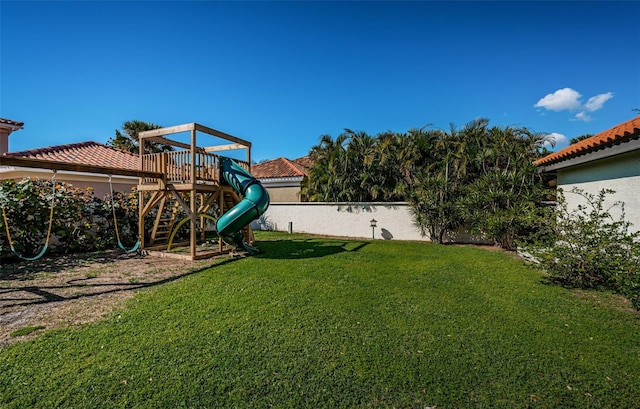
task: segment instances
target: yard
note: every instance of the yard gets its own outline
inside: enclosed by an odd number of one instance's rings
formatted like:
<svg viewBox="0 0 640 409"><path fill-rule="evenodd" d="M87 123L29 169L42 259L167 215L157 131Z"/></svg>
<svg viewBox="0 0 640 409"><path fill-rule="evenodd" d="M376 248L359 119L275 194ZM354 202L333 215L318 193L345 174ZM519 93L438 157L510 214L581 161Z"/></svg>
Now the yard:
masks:
<svg viewBox="0 0 640 409"><path fill-rule="evenodd" d="M444 246L429 243L335 239L259 232L257 246L262 252L258 257L217 259L190 264L164 260L110 255L93 259L50 261L53 271L3 266L0 282L0 320L22 315L25 319L4 321L0 350L0 408L81 408L104 407L150 408L277 407L351 408L355 407L444 408L583 407L634 408L640 400L640 317L625 299L611 294L570 290L547 284L543 274L508 253L468 246Z"/></svg>

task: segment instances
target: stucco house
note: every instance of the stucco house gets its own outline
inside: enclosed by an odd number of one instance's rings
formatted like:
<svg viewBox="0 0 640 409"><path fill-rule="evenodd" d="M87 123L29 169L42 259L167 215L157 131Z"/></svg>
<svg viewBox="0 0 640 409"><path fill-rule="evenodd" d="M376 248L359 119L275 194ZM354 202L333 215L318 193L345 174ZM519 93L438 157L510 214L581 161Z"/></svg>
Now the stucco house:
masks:
<svg viewBox="0 0 640 409"><path fill-rule="evenodd" d="M309 156L305 156L292 160L282 157L275 159L266 161L252 166L252 175L257 178L267 190L270 196L271 202L304 202L308 200L301 194L301 186L304 180L308 177L308 173L311 163Z"/></svg>
<svg viewBox="0 0 640 409"><path fill-rule="evenodd" d="M117 149L92 141L54 146L16 152L9 152L9 136L12 132L23 129L24 123L0 118L0 155L4 156L46 160L79 164L136 170L139 166L139 155ZM57 171L55 175L57 181L64 181L80 189L93 188L96 196L102 198L110 192L109 175L67 171ZM19 180L26 178L49 180L54 175L53 170L10 166L0 166L0 180L10 179ZM138 177L112 176L112 184L115 191L129 191L138 184Z"/></svg>
<svg viewBox="0 0 640 409"><path fill-rule="evenodd" d="M0 156L9 150L9 146L8 139L10 134L15 131L23 129L25 123L8 119L0 118Z"/></svg>
<svg viewBox="0 0 640 409"><path fill-rule="evenodd" d="M557 177L557 187L563 190L569 209L575 209L584 200L580 196L569 192L575 187L595 195L603 189L613 189L616 193L608 198L611 204L616 201L624 202L625 206L626 220L632 222L632 231L640 231L640 115L595 135L542 158L535 162L544 172L555 172ZM619 213L613 216L618 217Z"/></svg>

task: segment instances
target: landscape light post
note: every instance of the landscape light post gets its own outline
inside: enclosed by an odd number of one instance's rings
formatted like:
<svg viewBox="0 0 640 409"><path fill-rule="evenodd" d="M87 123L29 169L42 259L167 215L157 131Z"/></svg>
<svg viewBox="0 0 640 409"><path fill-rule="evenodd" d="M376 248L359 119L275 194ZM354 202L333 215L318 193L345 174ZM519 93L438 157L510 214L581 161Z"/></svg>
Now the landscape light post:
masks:
<svg viewBox="0 0 640 409"><path fill-rule="evenodd" d="M375 239L375 228L377 225L377 221L375 219L371 219L370 221L370 225L372 229L372 239Z"/></svg>

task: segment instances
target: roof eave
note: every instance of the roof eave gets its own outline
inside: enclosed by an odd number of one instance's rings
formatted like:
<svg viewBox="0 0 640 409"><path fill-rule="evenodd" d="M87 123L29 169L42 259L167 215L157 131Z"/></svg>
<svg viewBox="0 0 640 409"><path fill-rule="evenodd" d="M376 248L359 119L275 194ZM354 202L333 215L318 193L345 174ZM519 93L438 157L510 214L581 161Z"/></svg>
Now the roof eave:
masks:
<svg viewBox="0 0 640 409"><path fill-rule="evenodd" d="M570 156L549 164L541 164L540 167L544 172L554 171L579 165L586 163L604 159L630 152L637 150L640 150L640 139L636 138L623 142L615 143L611 145L598 147L600 148L582 152L579 154Z"/></svg>
<svg viewBox="0 0 640 409"><path fill-rule="evenodd" d="M9 132L13 132L19 130L24 129L24 126L22 125L16 124L0 123L0 129L5 129L11 131Z"/></svg>
<svg viewBox="0 0 640 409"><path fill-rule="evenodd" d="M261 183L265 188L272 187L272 188L279 187L299 187L301 182L305 178L302 176L296 176L294 177L280 177L262 178L258 178Z"/></svg>

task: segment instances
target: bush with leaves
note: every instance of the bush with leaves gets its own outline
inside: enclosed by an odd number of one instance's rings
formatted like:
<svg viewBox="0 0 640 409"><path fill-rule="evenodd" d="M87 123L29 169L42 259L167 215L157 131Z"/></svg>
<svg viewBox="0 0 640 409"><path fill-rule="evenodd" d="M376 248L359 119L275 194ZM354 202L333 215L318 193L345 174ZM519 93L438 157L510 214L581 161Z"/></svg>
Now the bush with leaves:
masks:
<svg viewBox="0 0 640 409"><path fill-rule="evenodd" d="M433 241L443 245L447 240L446 234L464 226L463 208L461 202L464 187L447 179L442 175L430 175L423 173L415 177L414 188L408 193L408 200L415 225L417 226L423 236L427 236Z"/></svg>
<svg viewBox="0 0 640 409"><path fill-rule="evenodd" d="M20 181L6 180L0 182L0 204L4 209L9 226L9 232L16 252L28 258L38 253L46 241L52 197L54 207L52 228L49 253L70 253L115 248L116 243L110 202L96 197L91 189L83 190L63 182L56 182L55 193L51 181L25 179ZM120 202L116 201L117 212L122 218L123 242L128 243L133 235L133 243L137 234L137 194L134 201L130 196ZM0 219L0 256L4 259L14 257L10 249L6 226L3 219Z"/></svg>
<svg viewBox="0 0 640 409"><path fill-rule="evenodd" d="M106 227L111 233L111 245L117 245L117 241L116 228L118 233L121 244L126 248L132 248L138 239L138 220L139 198L136 190L133 189L127 193L121 192L114 192L112 196L107 196L102 204L102 209L106 214ZM145 231L151 231L151 225L148 223L152 223L154 218L145 218Z"/></svg>
<svg viewBox="0 0 640 409"><path fill-rule="evenodd" d="M628 297L636 308L640 310L640 232L630 232L631 223L625 220L624 203L616 202L607 207L606 197L616 192L604 188L596 195L574 188L569 193L579 195L585 200L574 209L569 209L563 193L559 192L554 227L550 235L540 238L536 244L526 249L540 264L549 275L552 281L568 287L611 290ZM619 211L619 217L614 216L615 209Z"/></svg>
<svg viewBox="0 0 640 409"><path fill-rule="evenodd" d="M422 128L410 130L403 134L387 132L374 136L347 130L335 139L327 135L321 137L320 143L311 149L310 154L313 164L303 184L303 195L313 201L387 201L406 200L410 205L414 220L421 233L440 243L451 240L455 231L461 228L468 228L479 237L490 239L505 249L514 250L517 242L525 240L531 232L539 230L545 219L543 203L548 196L547 179L532 162L546 154L545 143L553 143L549 136L518 127L489 127L489 119L477 118L458 130L452 124L448 131Z"/></svg>
<svg viewBox="0 0 640 409"><path fill-rule="evenodd" d="M518 243L529 242L533 233L541 231L551 215L548 208L541 204L549 191L544 186L540 177L535 170L523 163L521 168L507 171L501 170L484 173L468 185L468 194L462 199L467 220L472 232L491 240L502 248L509 250L516 250Z"/></svg>
<svg viewBox="0 0 640 409"><path fill-rule="evenodd" d="M20 181L6 180L0 182L0 206L2 206L3 216L1 220L0 239L0 253L4 258L11 254L9 249L12 243L16 251L27 256L36 255L45 244L50 216L50 208L53 197L53 182L47 181L33 181L29 179ZM52 230L58 226L53 225ZM10 238L6 235L8 230ZM59 193L56 188L56 195Z"/></svg>

